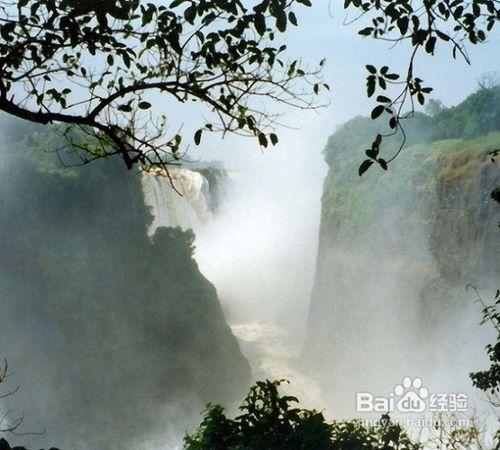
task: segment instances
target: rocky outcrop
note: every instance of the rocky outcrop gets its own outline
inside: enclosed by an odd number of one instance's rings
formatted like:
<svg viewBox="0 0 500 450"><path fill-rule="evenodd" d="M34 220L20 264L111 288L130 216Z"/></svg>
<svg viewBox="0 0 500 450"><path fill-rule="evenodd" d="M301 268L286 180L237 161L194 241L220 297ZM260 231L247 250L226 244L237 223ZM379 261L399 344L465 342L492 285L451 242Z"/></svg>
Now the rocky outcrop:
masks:
<svg viewBox="0 0 500 450"><path fill-rule="evenodd" d="M147 232L152 218L144 201L139 173L125 171L118 161L100 161L84 167L63 170L53 161L54 156L31 150L24 140L5 150L0 173L0 355L7 359L13 374L8 382L23 387L17 394L2 400L1 409L12 407L12 418L25 413L24 432L37 432L45 429L45 434L24 436L19 442L32 447L89 448L107 449L173 447L173 440L180 439L192 420L196 423L204 403L212 401L229 403L245 390L250 377L250 368L226 322L214 287L200 272L193 257L193 233L176 228L158 228L151 239Z"/></svg>

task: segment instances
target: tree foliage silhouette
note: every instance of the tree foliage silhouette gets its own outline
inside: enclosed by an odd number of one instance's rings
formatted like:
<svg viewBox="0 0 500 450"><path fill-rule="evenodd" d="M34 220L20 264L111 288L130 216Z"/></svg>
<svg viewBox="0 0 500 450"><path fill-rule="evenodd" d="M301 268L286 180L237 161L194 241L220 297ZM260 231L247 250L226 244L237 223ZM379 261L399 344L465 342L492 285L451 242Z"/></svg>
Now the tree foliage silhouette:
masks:
<svg viewBox="0 0 500 450"><path fill-rule="evenodd" d="M351 22L361 22L370 24L359 31L360 35L389 42L392 45L408 45L411 51L405 74L394 73L388 66L378 68L373 65L367 64L367 96L376 98L377 104L371 112L372 119L386 116L390 132L377 134L370 147L365 153L367 157L359 167L360 176L374 164L379 164L385 171L390 162L396 158L405 146L406 136L403 120L413 117L416 104L424 105L427 97L432 91L416 73L416 58L421 52L432 56L440 45L449 46L453 60L460 57L470 64L467 48L486 41L488 35L500 19L500 2L496 0L475 0L471 1L457 0L425 0L421 1L407 0L392 1L388 0L345 0L344 7L357 10L357 15ZM385 159L380 156L382 140L401 133L401 142L394 154Z"/></svg>
<svg viewBox="0 0 500 450"><path fill-rule="evenodd" d="M240 408L242 414L234 419L227 418L222 407L217 405L209 405L204 418L196 433L185 438L185 450L235 450L239 449L252 450L302 450L358 450L363 449L408 450L421 448L412 442L400 426L392 423L388 415L384 415L378 426L366 427L359 421L339 421L328 423L321 412L298 408L293 404L298 402L296 397L279 394L279 387L285 380L271 381L267 380L258 382L252 387Z"/></svg>
<svg viewBox="0 0 500 450"><path fill-rule="evenodd" d="M237 0L174 0L169 5L138 0L13 0L0 2L0 110L33 122L65 124L61 131L79 152L83 163L105 156L120 154L129 169L138 162L143 165L179 163L185 148L182 132L168 130L169 118L159 111L168 99L182 103L199 102L208 107L212 116L193 136L195 144L200 144L204 133L212 131L235 132L255 136L262 147L277 143L276 115L263 107L262 98L307 110L319 106L315 94L327 86L320 78L320 66L313 69L303 68L298 60L287 61L286 46L275 44L277 35L298 24L296 7L312 6L311 0L256 0L248 3ZM359 171L361 175L375 162L385 169L398 152L389 159L380 158L379 152L382 139L401 130L405 142L402 121L413 113L415 101L423 104L431 89L414 72L415 57L420 52L433 53L439 44L451 45L453 57L461 56L469 62L466 45L484 42L500 16L499 0L427 0L423 1L403 0L344 0L344 9L357 12L352 22L362 21L360 35L410 45L413 50L406 72L402 77L385 66L379 69L367 64L367 93L371 98L379 90L371 117L388 116L391 133L377 135ZM75 139L74 128L82 129L87 139ZM392 87L398 90L393 97L386 91Z"/></svg>
<svg viewBox="0 0 500 450"><path fill-rule="evenodd" d="M240 0L208 1L175 0L168 5L131 0L21 0L0 2L0 110L32 122L64 124L63 132L73 146L81 150L84 163L100 157L119 154L130 169L134 164L167 164L181 159L182 133L167 133L168 117L158 112L168 99L182 103L199 102L208 107L215 121L207 123L194 134L194 142L199 145L204 131L238 132L255 136L263 147L278 143L272 126L276 117L261 106L262 97L307 110L316 106L315 95L324 85L319 83L319 68L307 71L298 62L285 60L286 45L274 45L276 34L284 32L289 25L297 25L297 19L292 7L311 4L308 0L264 0L252 2L251 8ZM80 128L89 139L74 139L73 128Z"/></svg>

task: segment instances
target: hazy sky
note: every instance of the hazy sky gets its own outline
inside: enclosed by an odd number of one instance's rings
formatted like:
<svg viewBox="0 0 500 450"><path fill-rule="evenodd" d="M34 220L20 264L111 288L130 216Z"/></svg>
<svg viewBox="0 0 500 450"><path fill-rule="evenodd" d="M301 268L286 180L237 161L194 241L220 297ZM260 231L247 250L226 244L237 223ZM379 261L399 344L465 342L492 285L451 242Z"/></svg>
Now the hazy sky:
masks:
<svg viewBox="0 0 500 450"><path fill-rule="evenodd" d="M227 167L238 172L233 200L228 205L228 212L208 230L208 236L199 236L197 255L201 268L218 289L224 304L238 304L243 309L237 316L260 316L259 311L265 311L261 318L271 315L290 318L291 313L303 319L307 316L308 299L314 275L323 181L327 170L322 153L327 139L339 125L357 114L367 115L373 106L373 100L366 99L365 80L367 62L379 66L386 64L397 70L403 70L408 59L409 49L404 47L389 49L388 44L357 36L357 26L343 27L344 11L330 11L326 0L311 8L300 8L299 27L289 29L285 35L290 54L313 64L326 57L324 78L332 87L329 106L317 112L286 110L282 120L297 129L279 128L280 144L262 152L254 139L230 135L222 141L218 135L204 135L201 147L192 147L191 156L200 155L204 160L223 159ZM418 59L416 69L425 82L435 87L434 97L442 100L447 107L458 103L477 88L476 77L487 71L500 70L499 55L500 33L496 33L489 43L469 49L473 65L469 66L463 61L453 61L447 49L432 57L423 55ZM200 118L196 110L183 109L182 115L188 114L185 131L198 126ZM391 169L397 171L397 162Z"/></svg>
<svg viewBox="0 0 500 450"><path fill-rule="evenodd" d="M329 7L329 2L325 0L314 4L313 8L298 7L299 27L289 27L284 38L291 56L301 58L306 62L313 64L324 58L327 62L324 72L324 79L333 88L329 98L330 103L328 107L316 113L290 110L285 112L284 121L299 130L279 129L282 144L277 148L280 152L284 147L290 151L290 143L299 141L309 147L309 153L311 157L320 152L328 136L334 132L337 126L358 114L366 115L374 105L373 101L366 98L365 84L366 64L387 65L397 70L404 70L410 51L406 44L391 49L388 43L358 36L359 24L342 26L346 15L338 1L332 2L337 8ZM498 28L486 44L468 47L472 63L471 67L461 59L454 61L451 57L451 47L438 49L434 57L423 54L417 59L415 70L425 82L434 87L433 96L441 100L447 106L451 106L461 101L476 88L478 76L487 71L500 71L500 32ZM235 148L258 151L258 145L251 140L229 139L222 141L218 138L205 141L202 153L209 159L208 152L212 153L215 148L224 150L224 159L234 160L230 156L235 152Z"/></svg>

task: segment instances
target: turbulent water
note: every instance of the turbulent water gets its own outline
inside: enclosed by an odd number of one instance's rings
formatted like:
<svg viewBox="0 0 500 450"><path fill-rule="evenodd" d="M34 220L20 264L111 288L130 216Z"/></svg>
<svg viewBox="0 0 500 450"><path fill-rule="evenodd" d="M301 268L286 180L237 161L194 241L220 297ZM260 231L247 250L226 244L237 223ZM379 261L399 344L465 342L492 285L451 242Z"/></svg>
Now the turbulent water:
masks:
<svg viewBox="0 0 500 450"><path fill-rule="evenodd" d="M251 363L253 379L258 380L268 379L272 380L285 379L289 382L283 385L284 391L299 398L302 407L317 408L322 405L322 394L320 386L315 376L300 370L298 362L301 346L301 336L285 326L270 322L260 322L236 323L231 325L231 329L240 342L240 347L244 355Z"/></svg>

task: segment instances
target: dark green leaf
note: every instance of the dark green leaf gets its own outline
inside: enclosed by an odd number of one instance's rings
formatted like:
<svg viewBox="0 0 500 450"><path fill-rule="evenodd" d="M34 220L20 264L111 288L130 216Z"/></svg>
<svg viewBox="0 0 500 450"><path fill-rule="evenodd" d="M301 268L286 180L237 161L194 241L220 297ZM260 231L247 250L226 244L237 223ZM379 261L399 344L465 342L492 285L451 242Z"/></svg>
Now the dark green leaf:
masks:
<svg viewBox="0 0 500 450"><path fill-rule="evenodd" d="M364 160L362 164L359 167L358 172L359 176L361 176L370 168L374 161L366 159L368 160Z"/></svg>
<svg viewBox="0 0 500 450"><path fill-rule="evenodd" d="M193 24L196 17L197 9L196 11L196 6L193 4L184 11L184 17L188 23Z"/></svg>
<svg viewBox="0 0 500 450"><path fill-rule="evenodd" d="M376 161L381 165L382 169L387 170L387 162L383 159L381 158Z"/></svg>
<svg viewBox="0 0 500 450"><path fill-rule="evenodd" d="M390 103L393 101L387 97L380 95L377 98L377 102L382 103Z"/></svg>
<svg viewBox="0 0 500 450"><path fill-rule="evenodd" d="M259 143L262 146L266 148L268 146L268 142L267 138L264 133L259 133L258 137Z"/></svg>
<svg viewBox="0 0 500 450"><path fill-rule="evenodd" d="M202 129L198 129L195 134L194 137L195 144L198 145L200 144L202 135Z"/></svg>
<svg viewBox="0 0 500 450"><path fill-rule="evenodd" d="M119 111L126 112L130 112L132 111L132 107L128 104L123 104L125 105L120 105L118 108Z"/></svg>
<svg viewBox="0 0 500 450"><path fill-rule="evenodd" d="M427 53L432 54L434 51L436 42L436 38L434 36L430 36L426 43L425 49Z"/></svg>
<svg viewBox="0 0 500 450"><path fill-rule="evenodd" d="M384 112L384 107L383 105L379 105L373 109L371 113L371 118L375 120L377 118Z"/></svg>
<svg viewBox="0 0 500 450"><path fill-rule="evenodd" d="M286 31L287 23L287 17L285 12L284 11L280 11L276 18L276 25L277 29L281 32L285 32Z"/></svg>
<svg viewBox="0 0 500 450"><path fill-rule="evenodd" d="M371 77L370 77L367 82L367 93L368 97L372 97L375 91L376 84L375 83L375 78Z"/></svg>
<svg viewBox="0 0 500 450"><path fill-rule="evenodd" d="M359 35L366 36L370 36L372 33L374 29L373 27L366 27L358 32Z"/></svg>
<svg viewBox="0 0 500 450"><path fill-rule="evenodd" d="M262 36L266 31L266 23L265 18L263 14L256 14L254 17L254 25L257 32Z"/></svg>

